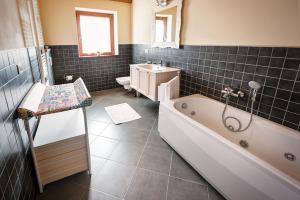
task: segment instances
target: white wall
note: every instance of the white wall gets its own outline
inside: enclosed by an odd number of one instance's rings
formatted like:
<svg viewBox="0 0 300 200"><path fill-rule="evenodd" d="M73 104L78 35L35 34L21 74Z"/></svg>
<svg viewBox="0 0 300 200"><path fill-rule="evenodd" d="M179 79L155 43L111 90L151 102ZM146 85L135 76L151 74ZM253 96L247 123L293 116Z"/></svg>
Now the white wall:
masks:
<svg viewBox="0 0 300 200"><path fill-rule="evenodd" d="M21 26L20 22L18 9L16 0L0 0L0 28L1 26L0 35L0 50L4 49L8 49L24 47L24 42L22 34Z"/></svg>

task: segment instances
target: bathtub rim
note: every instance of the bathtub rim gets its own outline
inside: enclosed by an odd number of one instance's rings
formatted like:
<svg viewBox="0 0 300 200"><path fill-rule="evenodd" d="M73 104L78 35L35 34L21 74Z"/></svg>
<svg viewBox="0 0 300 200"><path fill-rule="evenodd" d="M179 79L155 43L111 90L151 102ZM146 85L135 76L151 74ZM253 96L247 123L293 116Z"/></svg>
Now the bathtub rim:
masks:
<svg viewBox="0 0 300 200"><path fill-rule="evenodd" d="M288 129L289 131L289 133L281 133L283 132L279 133L283 135L287 134L291 134L292 137L296 139L300 140L300 136L298 132L297 134L297 130L291 128L274 122L270 120L263 118L255 114L253 114L253 120L256 121L264 121L268 123L271 123L275 126L280 129ZM194 94L192 95L191 95L174 99L170 100L174 109L182 114L179 110L176 109L174 105L175 105L176 102L183 99L194 98L200 98L205 99L209 101L212 101L216 103L222 104L226 105L224 103L208 97L200 94ZM232 109L236 111L241 112L248 114L250 114L250 113L232 106L228 105L228 108ZM263 126L266 127L265 124L266 123L262 123ZM189 117L183 114L185 116L189 118ZM196 120L191 119L194 121ZM209 129L212 131L214 130Z"/></svg>
<svg viewBox="0 0 300 200"><path fill-rule="evenodd" d="M223 104L223 103L208 97L199 94L191 95L174 99L167 101L161 102L159 103L175 114L177 114L181 117L188 121L191 125L204 131L209 133L209 136L220 141L221 143L225 144L227 148L233 148L235 153L242 153L243 157L253 163L258 164L259 167L267 173L282 183L286 182L293 187L295 192L300 194L300 181L299 181L283 172L257 156L240 147L240 146L235 143L230 141L217 133L213 130L209 128L189 117L184 114L175 108L174 104L180 100L190 98L200 98L219 103ZM299 134L296 131L288 127L286 127L271 121L255 115L256 120L263 120L269 123L274 123L274 125L282 129L287 129L291 130L291 133L284 133L287 134L292 134L293 137L297 137L298 140L300 136L294 134ZM233 107L231 107L240 111L247 112Z"/></svg>

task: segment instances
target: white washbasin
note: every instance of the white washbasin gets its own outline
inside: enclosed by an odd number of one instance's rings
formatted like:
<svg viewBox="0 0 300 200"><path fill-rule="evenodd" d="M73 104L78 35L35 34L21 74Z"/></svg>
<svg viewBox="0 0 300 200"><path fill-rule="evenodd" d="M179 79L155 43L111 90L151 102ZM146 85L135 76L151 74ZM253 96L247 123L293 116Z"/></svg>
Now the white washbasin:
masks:
<svg viewBox="0 0 300 200"><path fill-rule="evenodd" d="M148 70L153 71L165 70L167 68L164 66L162 66L154 64L141 64L137 66Z"/></svg>

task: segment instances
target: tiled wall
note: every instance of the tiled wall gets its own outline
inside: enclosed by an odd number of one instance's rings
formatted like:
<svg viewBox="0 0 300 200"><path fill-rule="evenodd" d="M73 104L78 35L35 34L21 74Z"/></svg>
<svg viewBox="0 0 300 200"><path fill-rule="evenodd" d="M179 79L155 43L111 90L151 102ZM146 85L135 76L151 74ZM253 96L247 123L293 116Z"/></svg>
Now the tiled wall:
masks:
<svg viewBox="0 0 300 200"><path fill-rule="evenodd" d="M181 95L187 95L199 93L220 101L225 101L222 97L221 90L228 86L244 91L246 94L245 98L239 99L232 97L230 104L241 109L249 111L250 107L248 81L255 80L263 85L259 92L255 104L255 114L300 131L300 71L300 48L237 47L205 46L183 46L179 49L167 49L151 48L147 45L141 45L137 44L133 46L132 54L134 63L142 63L149 60L156 62L162 60L168 65L175 66L182 69L181 80ZM149 53L145 53L145 49L149 49Z"/></svg>
<svg viewBox="0 0 300 200"><path fill-rule="evenodd" d="M33 167L27 134L26 134L22 120L16 119L15 112L18 105L30 88L35 80L39 80L39 74L37 62L36 52L35 48L24 48L5 51L0 51L0 200L21 199L34 199L35 192L34 181L35 177L33 171ZM22 66L18 72L16 65ZM33 73L35 78L33 80Z"/></svg>
<svg viewBox="0 0 300 200"><path fill-rule="evenodd" d="M58 46L51 46L55 81L56 85L64 82L64 74L72 74L78 77L82 77L89 90L92 91L107 89L111 88L118 87L118 85L115 80L115 78L129 75L129 65L131 62L132 55L131 50L131 45L119 45L119 55L117 56L106 57L88 58L78 58L78 45L62 45Z"/></svg>

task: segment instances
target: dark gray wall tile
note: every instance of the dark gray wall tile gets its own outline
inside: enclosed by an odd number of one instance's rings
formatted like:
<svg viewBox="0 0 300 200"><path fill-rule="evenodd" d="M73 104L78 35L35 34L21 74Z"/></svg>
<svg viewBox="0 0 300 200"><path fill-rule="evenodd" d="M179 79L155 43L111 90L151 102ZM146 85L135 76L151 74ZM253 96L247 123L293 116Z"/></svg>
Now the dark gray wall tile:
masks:
<svg viewBox="0 0 300 200"><path fill-rule="evenodd" d="M163 60L167 65L176 67L181 69L181 95L183 96L198 93L202 94L217 100L223 101L221 91L225 87L229 85L235 88L245 91L247 98L243 100L231 99L232 105L244 110L249 111L248 97L249 91L248 82L254 80L263 85L259 92L260 98L257 98L255 114L300 131L299 119L300 117L300 102L299 98L300 92L300 48L268 47L241 47L235 46L229 47L209 46L187 47L183 45L180 49L166 49L152 48L148 45L133 44L132 47L132 63L143 63L149 60ZM198 64L187 56L200 54ZM145 48L150 50L148 54L145 53Z"/></svg>
<svg viewBox="0 0 300 200"><path fill-rule="evenodd" d="M28 53L29 49L36 49L34 47L30 48L26 48L0 51L0 84L0 154L0 186L1 190L0 195L0 199L35 199L35 177L33 173L33 167L31 155L29 148L29 142L23 124L19 122L15 115L16 109L30 88L33 84L32 72L35 70L36 76L39 77L39 73L38 66L32 67L30 60L35 60L37 64L37 60L36 54L29 58ZM19 65L20 63L23 67L22 71L18 71L16 65Z"/></svg>

